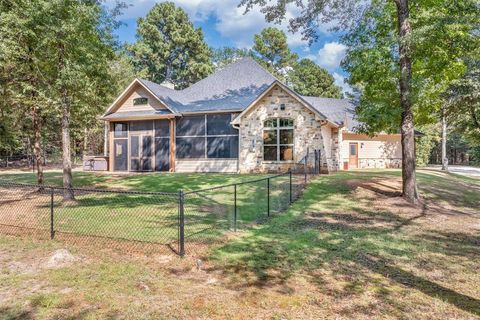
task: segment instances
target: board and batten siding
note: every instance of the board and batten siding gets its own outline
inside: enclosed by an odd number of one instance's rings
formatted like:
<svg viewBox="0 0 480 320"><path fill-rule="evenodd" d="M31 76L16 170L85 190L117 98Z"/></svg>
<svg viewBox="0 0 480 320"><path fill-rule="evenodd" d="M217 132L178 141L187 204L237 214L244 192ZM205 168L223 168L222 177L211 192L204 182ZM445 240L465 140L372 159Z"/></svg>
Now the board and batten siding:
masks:
<svg viewBox="0 0 480 320"><path fill-rule="evenodd" d="M116 112L124 112L141 111L145 111L155 109L155 110L166 109L166 107L144 88L137 84L127 96L119 102L119 106ZM133 105L133 100L136 98L142 98L140 97L148 98L148 104L144 105Z"/></svg>
<svg viewBox="0 0 480 320"><path fill-rule="evenodd" d="M358 156L359 168L373 168L398 167L401 162L402 153L401 144L401 138L399 134L384 134L371 137L361 134L347 133L343 133L343 139L341 149L341 157L344 161L348 161L349 157L349 143L358 143Z"/></svg>
<svg viewBox="0 0 480 320"><path fill-rule="evenodd" d="M175 160L175 171L178 172L190 173L191 172L207 172L230 173L234 173L238 172L238 159L200 159L198 160Z"/></svg>

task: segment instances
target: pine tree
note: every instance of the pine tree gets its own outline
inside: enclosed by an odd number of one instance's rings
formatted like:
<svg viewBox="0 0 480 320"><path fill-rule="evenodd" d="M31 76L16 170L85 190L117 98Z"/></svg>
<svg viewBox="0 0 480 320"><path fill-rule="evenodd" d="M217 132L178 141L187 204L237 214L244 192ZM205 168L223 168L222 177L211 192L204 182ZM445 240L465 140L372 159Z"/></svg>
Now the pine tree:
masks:
<svg viewBox="0 0 480 320"><path fill-rule="evenodd" d="M146 74L147 79L157 83L168 81L173 83L179 89L184 88L202 79L213 71L213 66L210 60L212 53L205 41L201 28L195 29L184 10L175 6L172 2L157 3L146 16L138 20L137 36L137 42L129 48L137 72Z"/></svg>
<svg viewBox="0 0 480 320"><path fill-rule="evenodd" d="M334 79L332 75L309 59L303 59L293 66L293 70L288 73L289 80L294 90L302 95L311 96L315 96L331 98L341 98L342 94L340 88L334 84Z"/></svg>
<svg viewBox="0 0 480 320"><path fill-rule="evenodd" d="M288 45L286 35L282 30L272 27L264 28L259 34L254 35L254 43L253 50L257 61L279 78L285 80L287 72L291 69L298 59L298 55L291 51Z"/></svg>

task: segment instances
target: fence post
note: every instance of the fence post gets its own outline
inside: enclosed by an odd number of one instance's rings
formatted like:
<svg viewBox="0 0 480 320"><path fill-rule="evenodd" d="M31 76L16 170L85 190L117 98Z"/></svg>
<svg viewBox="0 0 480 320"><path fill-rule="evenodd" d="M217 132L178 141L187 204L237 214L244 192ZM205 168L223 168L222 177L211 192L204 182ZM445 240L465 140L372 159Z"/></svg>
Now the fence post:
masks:
<svg viewBox="0 0 480 320"><path fill-rule="evenodd" d="M6 156L6 168L8 168L8 156Z"/></svg>
<svg viewBox="0 0 480 320"><path fill-rule="evenodd" d="M308 153L306 157L305 156L304 169L304 183L307 184L307 163Z"/></svg>
<svg viewBox="0 0 480 320"><path fill-rule="evenodd" d="M267 178L267 215L269 218L270 214L270 178Z"/></svg>
<svg viewBox="0 0 480 320"><path fill-rule="evenodd" d="M50 238L53 239L54 239L55 232L54 229L54 188L50 188L51 193L50 206Z"/></svg>
<svg viewBox="0 0 480 320"><path fill-rule="evenodd" d="M182 258L185 254L185 242L184 221L184 194L183 190L180 190L179 193L179 254Z"/></svg>
<svg viewBox="0 0 480 320"><path fill-rule="evenodd" d="M307 184L307 168L308 154L310 153L307 147L307 155L305 157L305 162L303 164L303 172L305 175L305 184Z"/></svg>
<svg viewBox="0 0 480 320"><path fill-rule="evenodd" d="M289 199L290 205L293 201L292 186L292 171L290 168L289 173Z"/></svg>
<svg viewBox="0 0 480 320"><path fill-rule="evenodd" d="M238 231L237 230L237 184L235 184L234 187L234 232Z"/></svg>

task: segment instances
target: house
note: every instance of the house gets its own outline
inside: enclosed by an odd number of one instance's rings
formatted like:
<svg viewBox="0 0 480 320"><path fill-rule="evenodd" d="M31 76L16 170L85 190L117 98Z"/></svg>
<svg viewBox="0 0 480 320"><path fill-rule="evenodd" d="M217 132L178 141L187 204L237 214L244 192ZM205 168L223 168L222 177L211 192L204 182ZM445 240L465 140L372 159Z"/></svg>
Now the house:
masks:
<svg viewBox="0 0 480 320"><path fill-rule="evenodd" d="M378 167L399 167L401 159L400 134L382 134L372 138L355 132L355 128L358 124L355 119L354 106L349 100L302 96L287 87L252 59L244 58L232 64L183 90L175 90L169 86L157 84L146 80L136 79L122 92L101 118L108 129L109 171L225 172L259 172L286 171L305 157L308 152L319 151L321 169L328 172L348 169Z"/></svg>

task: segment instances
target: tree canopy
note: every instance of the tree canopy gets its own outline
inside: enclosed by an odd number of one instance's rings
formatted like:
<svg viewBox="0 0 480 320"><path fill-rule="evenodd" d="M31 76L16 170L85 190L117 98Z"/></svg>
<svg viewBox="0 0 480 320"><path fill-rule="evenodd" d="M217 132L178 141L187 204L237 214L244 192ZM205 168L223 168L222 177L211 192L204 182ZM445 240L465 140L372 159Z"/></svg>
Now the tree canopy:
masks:
<svg viewBox="0 0 480 320"><path fill-rule="evenodd" d="M159 83L166 81L172 82L179 89L184 88L202 79L213 71L213 65L211 61L212 52L204 40L203 33L200 27L196 29L190 21L186 12L171 2L156 3L146 17L138 19L137 36L137 42L129 47L133 62L137 72L144 74L146 78L154 82Z"/></svg>
<svg viewBox="0 0 480 320"><path fill-rule="evenodd" d="M298 59L298 55L291 51L287 43L287 38L285 34L282 30L272 27L264 28L259 34L254 35L254 44L253 49L254 55L261 64L270 71L281 79L284 79L289 70L291 69Z"/></svg>
<svg viewBox="0 0 480 320"><path fill-rule="evenodd" d="M214 65L216 70L221 69L225 66L238 60L245 57L254 57L254 52L250 49L243 48L229 47L225 46L225 47L214 49L212 49L212 62Z"/></svg>
<svg viewBox="0 0 480 320"><path fill-rule="evenodd" d="M293 69L288 74L289 80L294 90L302 95L311 96L315 96L331 98L341 98L342 96L341 90L338 86L334 84L334 79L332 75L311 60L309 59L303 59L294 65Z"/></svg>
<svg viewBox="0 0 480 320"><path fill-rule="evenodd" d="M470 6L458 6L448 1L438 1L434 4L419 2L411 13L412 34L408 43L414 49L412 55L412 86L410 92L416 124L421 125L438 122L440 110L445 103L444 94L452 81L461 77L466 70L462 58L470 53L476 40L472 36L472 31L474 16ZM400 104L399 77L400 67L399 63L397 25L391 18L395 13L395 7L392 2L374 1L357 25L341 39L348 47L347 53L342 65L349 74L349 83L361 93L358 114L364 125L364 130L370 133L385 131L396 132L400 124L402 110Z"/></svg>

